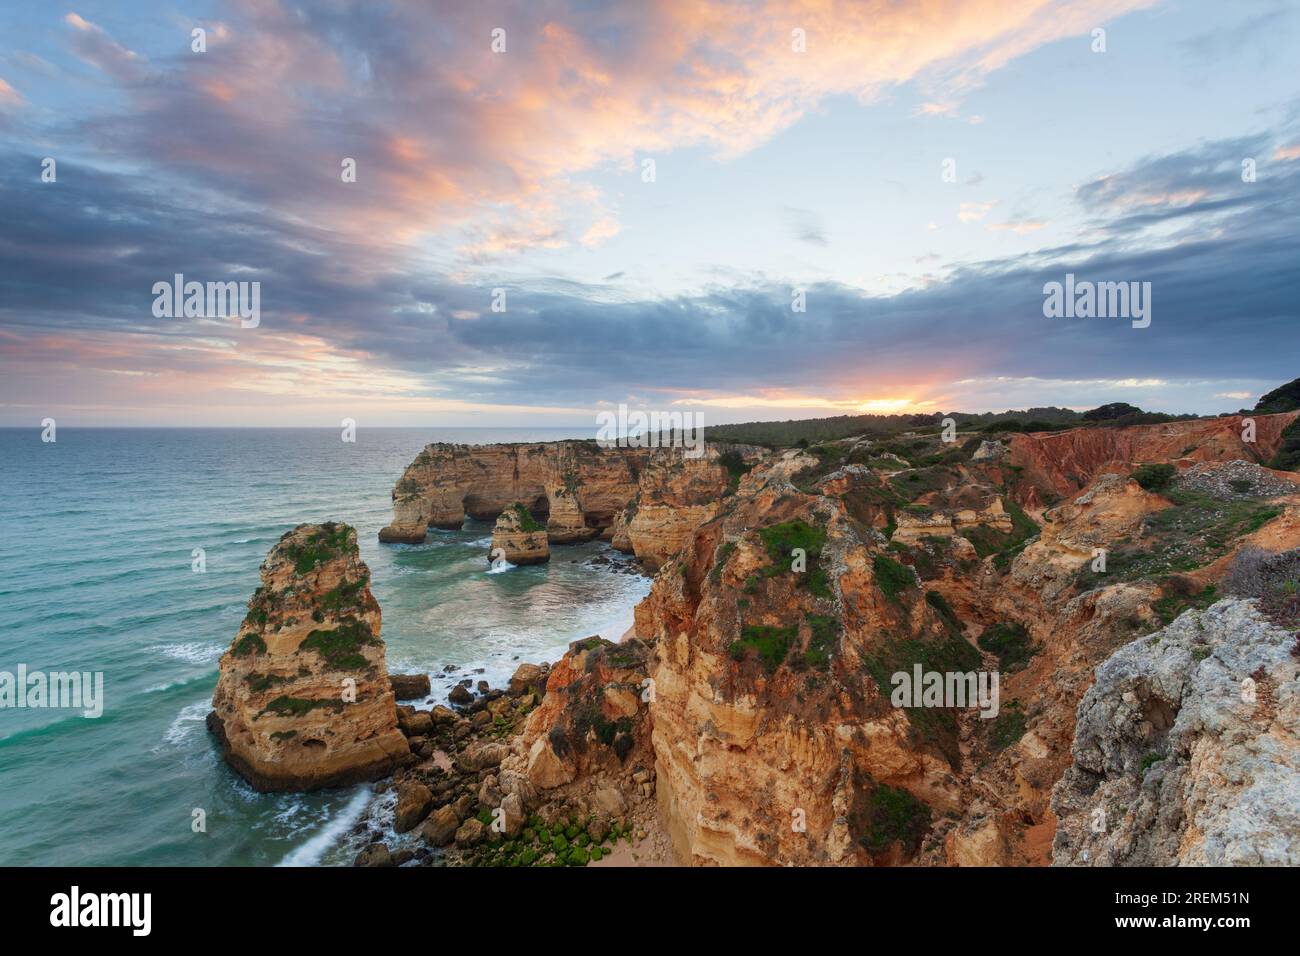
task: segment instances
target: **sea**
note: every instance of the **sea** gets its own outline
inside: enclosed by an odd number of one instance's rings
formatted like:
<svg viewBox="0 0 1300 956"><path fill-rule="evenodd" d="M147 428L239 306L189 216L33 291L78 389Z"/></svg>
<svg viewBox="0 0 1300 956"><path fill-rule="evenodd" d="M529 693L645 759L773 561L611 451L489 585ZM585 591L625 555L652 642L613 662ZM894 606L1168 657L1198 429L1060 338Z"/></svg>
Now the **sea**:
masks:
<svg viewBox="0 0 1300 956"><path fill-rule="evenodd" d="M54 442L43 442L41 429L0 429L0 672L100 672L103 676L103 715L89 718L77 709L0 707L0 865L167 865L202 866L347 865L366 841L391 834L393 795L376 796L369 785L305 794L258 794L226 766L205 727L221 655L235 636L267 551L283 533L302 522L344 521L355 526L379 604L390 673L430 673L435 701L463 676L501 686L521 661L557 660L569 642L597 634L616 641L631 625L633 607L649 590L649 580L603 542L554 547L549 564L492 571L487 558L492 526L470 520L461 531L432 531L421 545L379 544L376 532L391 520L390 492L405 467L427 442L494 443L590 436L564 429L360 428L349 443L338 429L59 429Z"/></svg>

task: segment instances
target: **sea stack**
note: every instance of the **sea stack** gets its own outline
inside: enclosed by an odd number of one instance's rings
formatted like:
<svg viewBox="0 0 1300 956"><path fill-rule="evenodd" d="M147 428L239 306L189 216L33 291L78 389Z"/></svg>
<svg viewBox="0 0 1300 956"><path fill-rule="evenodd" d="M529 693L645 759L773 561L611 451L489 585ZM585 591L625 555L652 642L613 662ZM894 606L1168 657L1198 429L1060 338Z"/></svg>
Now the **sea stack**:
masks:
<svg viewBox="0 0 1300 956"><path fill-rule="evenodd" d="M496 521L491 541L489 560L494 562L501 558L514 565L523 565L545 563L550 557L547 529L537 522L522 504L516 503L503 511Z"/></svg>
<svg viewBox="0 0 1300 956"><path fill-rule="evenodd" d="M226 761L260 791L305 791L375 779L391 772L410 752L397 726L397 714L380 636L381 610L369 587L370 571L360 559L354 528L333 522L297 526L273 546L261 568L262 583L249 601L247 614L229 650L223 656L208 727L221 743Z"/></svg>

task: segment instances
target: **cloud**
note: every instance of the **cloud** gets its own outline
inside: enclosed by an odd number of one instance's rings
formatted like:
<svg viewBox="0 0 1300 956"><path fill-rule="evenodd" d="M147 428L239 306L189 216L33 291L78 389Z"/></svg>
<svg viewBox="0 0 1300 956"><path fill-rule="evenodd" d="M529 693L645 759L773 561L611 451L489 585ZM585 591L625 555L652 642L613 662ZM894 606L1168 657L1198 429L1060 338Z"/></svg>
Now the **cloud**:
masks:
<svg viewBox="0 0 1300 956"><path fill-rule="evenodd" d="M961 202L957 216L960 221L966 223L978 221L984 218L993 207L997 204L997 200L982 202Z"/></svg>
<svg viewBox="0 0 1300 956"><path fill-rule="evenodd" d="M445 398L473 407L583 408L634 393L662 402L707 402L736 397L741 407L837 408L867 401L937 402L946 395L998 403L1013 393L953 384L995 377L1063 384L1085 406L1094 397L1134 388L1153 393L1145 405L1196 399L1211 406L1225 387L1177 392L1160 384L1204 379L1209 355L1216 382L1275 382L1294 378L1300 321L1294 296L1300 237L1284 226L1300 214L1300 169L1287 166L1214 215L1220 226L1213 238L1193 228L1158 245L1132 245L1130 216L1187 217L1187 208L1121 213L1091 243L1043 250L1035 257L971 263L934 283L893 296L872 296L832 281L807 285L807 313L791 313L788 283L771 279L660 300L624 299L601 287L556 281L507 285L508 311L490 311L491 290L412 268L386 270L337 234L247 211L216 215L158 190L153 181L83 171L41 194L10 172L0 187L15 200L8 241L0 245L0 371L8 400L21 393L55 403L79 368L75 394L92 405L125 395L127 405L149 407L204 388L238 408L266 395L349 402L371 387L373 400L395 408L429 408ZM263 325L255 331L218 323L152 318L150 285L177 270L199 279L245 278L262 280ZM1082 279L1152 282L1154 317L1150 329L1133 330L1126 321L1044 319L1041 287L1070 271ZM1113 175L1137 188L1159 185L1173 166L1224 162L1240 153L1238 141L1154 159ZM1101 384L1080 384L1079 369L1107 369ZM6 155L0 169L27 169L34 160Z"/></svg>
<svg viewBox="0 0 1300 956"><path fill-rule="evenodd" d="M63 19L73 30L72 48L79 58L103 72L116 81L128 85L140 82L148 75L146 66L139 55L116 42L100 27L88 21L75 12L69 12Z"/></svg>
<svg viewBox="0 0 1300 956"><path fill-rule="evenodd" d="M65 17L76 54L118 82L131 98L128 112L86 121L82 130L99 148L186 176L192 182L351 234L354 241L403 245L459 229L476 234L462 250L473 261L530 247L602 241L612 233L600 193L575 194L571 177L597 169L628 168L637 159L695 146L724 161L762 144L834 95L849 95L868 102L913 79L942 86L958 73L965 89L1015 56L1107 17L1144 6L1147 0L1079 0L1047 19L1036 0L934 0L921 6L802 0L768 0L754 9L730 0L675 0L653 5L530 4L442 6L435 25L422 4L345 2L297 7L273 0L241 0L223 21L207 53L150 63L75 12ZM790 44L790 23L807 31L808 53L795 53ZM341 183L338 165L345 156L357 160L357 182ZM491 29L505 25L507 52L491 52ZM525 224L492 222L518 216Z"/></svg>
<svg viewBox="0 0 1300 956"><path fill-rule="evenodd" d="M0 105L19 106L24 103L23 97L2 77L0 77Z"/></svg>

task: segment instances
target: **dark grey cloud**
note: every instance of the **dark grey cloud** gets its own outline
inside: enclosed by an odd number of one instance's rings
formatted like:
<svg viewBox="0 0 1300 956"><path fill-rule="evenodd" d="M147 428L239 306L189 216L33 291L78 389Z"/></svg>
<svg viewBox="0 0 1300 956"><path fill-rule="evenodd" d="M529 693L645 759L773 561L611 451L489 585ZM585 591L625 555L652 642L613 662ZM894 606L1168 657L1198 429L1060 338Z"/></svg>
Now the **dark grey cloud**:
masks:
<svg viewBox="0 0 1300 956"><path fill-rule="evenodd" d="M57 186L38 183L39 156L1 155L0 325L11 338L56 331L150 331L182 337L212 335L210 327L151 317L151 284L178 271L199 279L256 278L263 282L263 330L313 334L384 367L415 373L469 401L554 405L617 401L629 393L750 392L762 388L813 389L833 383L890 382L943 370L953 375L1117 378L1142 377L1286 380L1299 374L1300 342L1300 162L1272 162L1272 142L1262 137L1206 145L1182 154L1156 158L1079 189L1079 202L1096 216L1099 239L1044 251L1032 258L971 263L931 286L884 298L828 282L807 288L807 313L791 312L789 285L767 281L652 301L611 300L611 290L566 282L506 285L508 310L490 312L491 287L459 284L419 266L352 246L344 238L249 207L228 208L158 182L63 165ZM1047 319L1042 315L1043 283L1062 280L1067 271L1080 279L1153 283L1152 327L1138 331L1122 320ZM1258 181L1241 183L1238 162L1244 154L1260 157ZM1157 225L1160 242L1141 238Z"/></svg>

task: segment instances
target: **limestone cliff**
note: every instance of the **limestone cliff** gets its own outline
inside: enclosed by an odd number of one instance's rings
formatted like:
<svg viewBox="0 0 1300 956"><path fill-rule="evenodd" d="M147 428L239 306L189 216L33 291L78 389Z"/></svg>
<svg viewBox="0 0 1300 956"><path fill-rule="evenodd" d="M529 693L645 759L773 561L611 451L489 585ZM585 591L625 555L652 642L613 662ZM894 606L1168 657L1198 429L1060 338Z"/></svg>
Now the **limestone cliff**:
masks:
<svg viewBox="0 0 1300 956"><path fill-rule="evenodd" d="M381 541L423 542L428 527L460 529L467 515L480 520L493 520L517 501L546 522L552 543L586 540L600 535L634 496L639 472L653 451L639 448L601 448L593 441L564 441L548 443L483 445L479 446L433 444L426 447L405 471L392 492L394 521L380 532Z"/></svg>
<svg viewBox="0 0 1300 956"><path fill-rule="evenodd" d="M1270 415L1234 416L1118 428L1080 428L1059 432L1011 435L1007 462L1020 470L1027 503L1043 503L1079 490L1098 475L1107 472L1126 472L1139 463L1184 461L1188 464L1204 461L1230 461L1238 458L1263 464L1273 458L1281 444L1283 431L1300 415L1300 411ZM1247 431L1242 421L1249 416L1255 424L1255 442L1243 441Z"/></svg>
<svg viewBox="0 0 1300 956"><path fill-rule="evenodd" d="M1118 862L1270 860L1292 853L1274 831L1292 824L1279 809L1260 816L1267 829L1235 856L1173 820L1178 811L1222 829L1221 807L1206 794L1210 753L1227 741L1249 755L1282 737L1276 727L1188 728L1176 789L1146 798L1126 756L1115 767L1079 755L1075 726L1104 753L1142 744L1106 743L1087 714L1118 714L1128 705L1124 681L1099 682L1094 701L1080 707L1103 661L1187 611L1211 605L1233 556L1248 544L1276 551L1300 547L1300 497L1294 477L1259 467L1295 413L1256 417L1256 447L1243 443L1237 418L1008 437L995 448L978 432L945 443L936 433L853 439L780 452L718 448L696 461L657 452L641 456L598 517L589 515L582 474L541 500L511 494L536 515L559 515L559 536L595 527L658 571L650 595L635 610L635 643L578 642L548 676L545 698L502 758L503 773L561 801L589 804L596 793L655 794L681 861L697 864L1045 865L1080 846ZM513 470L519 458L555 456L545 445L458 452L451 480L430 471L411 493L416 524L438 514L491 516L485 497L456 484L477 454ZM996 707L893 699L896 675L921 671L997 678ZM1074 841L1093 792L1108 787L1146 814L1111 846ZM1283 672L1260 671L1261 700L1276 702ZM1271 801L1291 786L1273 780L1262 792L1241 788L1242 799ZM1174 466L1143 472L1137 466L1157 462Z"/></svg>
<svg viewBox="0 0 1300 956"><path fill-rule="evenodd" d="M284 535L269 553L261 569L262 584L250 599L248 612L229 650L221 657L219 678L208 723L231 766L258 790L310 790L376 778L391 772L410 752L397 726L397 715L380 636L381 611L369 588L369 571L359 556L355 530L346 524L301 525Z"/></svg>
<svg viewBox="0 0 1300 956"><path fill-rule="evenodd" d="M1072 765L1054 789L1052 805L1059 822L1054 845L1054 863L1068 865L1280 865L1300 865L1300 700L1293 635L1265 620L1248 601L1225 600L1203 610L1189 610L1164 629L1126 645L1097 669L1096 680L1079 706Z"/></svg>
<svg viewBox="0 0 1300 956"><path fill-rule="evenodd" d="M1276 550L1300 546L1300 496L1287 477L1245 462L1205 460L1150 492L1128 477L1131 463L1097 474L1045 513L1032 505L1039 491L1012 456L978 455L983 441L976 436L953 445L916 437L894 445L848 442L774 456L749 473L726 509L694 530L657 576L651 594L636 611L637 635L652 644L656 700L651 709L659 802L671 824L680 858L699 864L916 863L934 865L1047 864L1056 827L1050 793L1070 765L1076 710L1100 661L1182 608L1202 603L1236 551L1250 543ZM984 720L969 708L892 706L889 679L920 664L926 670L998 673L1000 712ZM1087 443L1146 456L1147 440L1099 433ZM1181 449L1206 423L1189 421L1163 436ZM1224 445L1223 457L1239 457L1241 448Z"/></svg>
<svg viewBox="0 0 1300 956"><path fill-rule="evenodd" d="M400 478L393 492L394 521L379 533L385 542L422 542L428 527L461 528L467 515L480 520L493 520L518 502L544 526L549 544L574 543L604 536L616 547L633 552L648 568L655 569L677 551L691 530L717 513L751 464L762 456L761 450L748 446L708 446L702 456L689 459L681 448L600 448L595 442L565 441L551 443L471 446L434 444L425 448Z"/></svg>

